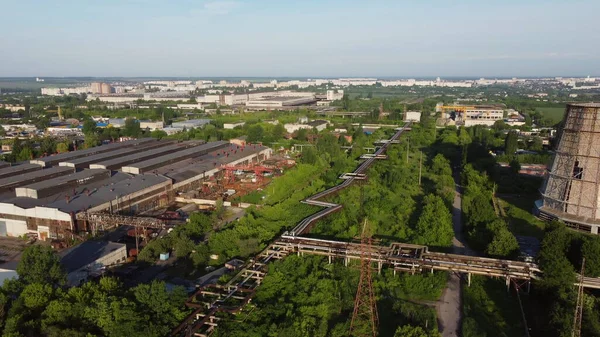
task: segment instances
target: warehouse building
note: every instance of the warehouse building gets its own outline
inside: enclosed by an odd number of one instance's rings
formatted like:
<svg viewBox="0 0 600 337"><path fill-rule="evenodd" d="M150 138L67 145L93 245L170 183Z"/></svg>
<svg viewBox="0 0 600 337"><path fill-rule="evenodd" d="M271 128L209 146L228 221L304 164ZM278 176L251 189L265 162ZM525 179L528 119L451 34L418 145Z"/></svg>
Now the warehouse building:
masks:
<svg viewBox="0 0 600 337"><path fill-rule="evenodd" d="M44 198L55 194L59 192L65 191L81 185L88 184L93 182L110 178L111 174L109 170L95 169L91 169L65 175L16 188L15 191L17 197L27 197L37 199ZM53 169L43 170L46 171Z"/></svg>
<svg viewBox="0 0 600 337"><path fill-rule="evenodd" d="M210 124L211 120L209 119L191 119L193 120L189 120L174 122L171 125L171 127L176 128L181 128L181 129L185 128L189 130L189 129L194 128L201 128L205 126L203 125Z"/></svg>
<svg viewBox="0 0 600 337"><path fill-rule="evenodd" d="M213 142L184 150L153 158L145 161L122 167L122 171L126 173L139 174L150 172L155 169L162 166L168 165L172 163L181 161L190 158L204 155L212 151L215 151L226 147L229 143L225 141L220 141L216 142Z"/></svg>
<svg viewBox="0 0 600 337"><path fill-rule="evenodd" d="M13 166L10 166L3 168L0 169L0 179L2 179L8 177L15 176L27 173L34 171L38 171L42 168L38 165L26 163L25 164L21 164Z"/></svg>
<svg viewBox="0 0 600 337"><path fill-rule="evenodd" d="M161 167L153 172L157 174L163 175L172 179L174 191L183 192L191 190L199 187L202 180L212 177L222 169L222 165L230 165L247 164L261 162L271 157L273 151L269 148L264 146L254 144L242 147L232 144L227 144L227 146L217 151L212 152L199 157L192 158L184 161Z"/></svg>
<svg viewBox="0 0 600 337"><path fill-rule="evenodd" d="M0 202L0 235L3 231L6 235L15 236L31 233L36 233L41 240L67 237L72 233L89 230L84 223L78 223L75 217L76 213L85 211L92 212L102 211L135 213L165 205L169 202L167 193L171 190L171 179L156 175L140 175L136 176L124 175L128 178L105 185L84 193L77 191L73 194L69 193L62 197L58 196L42 199L37 199L26 197L18 197Z"/></svg>
<svg viewBox="0 0 600 337"><path fill-rule="evenodd" d="M0 196L5 193L14 191L18 187L30 184L37 182L46 180L68 174L74 171L72 168L66 167L54 167L46 169L40 169L35 171L22 174L15 176L6 177L0 179Z"/></svg>
<svg viewBox="0 0 600 337"><path fill-rule="evenodd" d="M155 141L151 142L147 142L131 147L129 147L113 151L91 155L84 157L76 158L59 162L58 166L65 166L78 169L87 168L92 164L106 161L111 159L125 157L139 152L174 144L174 141Z"/></svg>
<svg viewBox="0 0 600 337"><path fill-rule="evenodd" d="M156 142L156 140L152 138L145 138L141 139L130 140L122 142L117 142L87 149L63 153L31 160L30 163L45 167L53 166L57 165L61 162L106 152L134 146L151 142Z"/></svg>
<svg viewBox="0 0 600 337"><path fill-rule="evenodd" d="M86 241L61 253L61 263L64 267L67 273L67 282L69 286L78 286L89 279L90 277L99 276L103 273L106 267L114 266L126 262L127 256L126 245L124 244L100 240Z"/></svg>
<svg viewBox="0 0 600 337"><path fill-rule="evenodd" d="M499 121L504 119L504 109L493 106L475 106L473 107L467 107L461 117L466 127L471 126L478 125L493 126L495 122Z"/></svg>
<svg viewBox="0 0 600 337"><path fill-rule="evenodd" d="M50 168L44 168L37 164L22 164L23 169L3 174L17 174L0 179L0 186L5 186L4 192L0 192L0 236L20 236L26 234L34 234L41 240L60 238L72 238L74 234L93 231L86 222L77 218L77 214L83 212L100 212L137 214L160 207L165 207L174 202L176 192L186 192L201 185L201 181L217 173L225 165L255 162L270 158L271 149L258 145L241 146L224 142L211 142L191 141L154 148L141 146L138 152L123 154L119 157L108 160L109 164L99 169L89 169L81 168L77 173L74 167L57 165L55 160L43 162ZM93 154L83 150L88 155L74 158L101 158L108 152ZM73 160L69 163L78 168L78 163ZM5 170L15 167L0 169L0 175ZM34 167L35 171L22 172ZM127 173L114 170L123 168ZM124 149L113 149L118 152Z"/></svg>
<svg viewBox="0 0 600 337"><path fill-rule="evenodd" d="M290 106L296 106L303 105L312 104L316 102L314 95L312 96L301 97L291 96L285 96L268 97L252 100L247 101L245 104L247 108L264 109L276 109L285 107Z"/></svg>
<svg viewBox="0 0 600 337"><path fill-rule="evenodd" d="M107 160L92 164L88 167L91 169L97 168L98 169L120 170L124 166L153 158L155 158L165 154L171 153L183 150L203 144L203 141L189 141L175 144L174 144L140 152L130 155Z"/></svg>

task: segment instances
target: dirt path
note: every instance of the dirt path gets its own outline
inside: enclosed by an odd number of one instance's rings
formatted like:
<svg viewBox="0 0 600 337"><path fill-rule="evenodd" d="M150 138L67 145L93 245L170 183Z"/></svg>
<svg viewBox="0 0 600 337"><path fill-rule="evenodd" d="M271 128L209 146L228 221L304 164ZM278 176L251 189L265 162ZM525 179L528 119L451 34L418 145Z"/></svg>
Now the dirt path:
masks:
<svg viewBox="0 0 600 337"><path fill-rule="evenodd" d="M460 328L462 312L462 290L460 277L456 273L451 273L445 290L436 305L436 309L438 318L438 327L443 337L453 337L460 336ZM472 255L472 253L466 244L462 231L462 199L461 188L459 184L458 171L455 175L455 194L452 214L455 236L453 239L453 253L459 254Z"/></svg>

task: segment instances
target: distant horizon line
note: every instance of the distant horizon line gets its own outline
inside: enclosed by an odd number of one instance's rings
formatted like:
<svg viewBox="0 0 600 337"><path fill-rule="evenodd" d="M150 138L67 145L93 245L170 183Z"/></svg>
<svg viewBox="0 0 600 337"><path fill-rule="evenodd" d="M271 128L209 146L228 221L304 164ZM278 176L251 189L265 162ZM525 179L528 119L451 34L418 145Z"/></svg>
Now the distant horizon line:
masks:
<svg viewBox="0 0 600 337"><path fill-rule="evenodd" d="M464 76L460 75L454 76L443 76L439 75L435 76L0 76L0 80L15 79L31 79L35 80L36 78L45 79L182 79L191 80L195 79L199 80L204 79L295 79L338 79L345 78L362 79L366 78L383 79L434 79L438 78L445 79L461 79L468 80L484 78L487 79L510 79L514 78L527 79L554 78L558 77L567 78L573 78L600 77L600 75L557 75L529 76L525 75L515 76L508 75L498 76L491 75L475 76Z"/></svg>

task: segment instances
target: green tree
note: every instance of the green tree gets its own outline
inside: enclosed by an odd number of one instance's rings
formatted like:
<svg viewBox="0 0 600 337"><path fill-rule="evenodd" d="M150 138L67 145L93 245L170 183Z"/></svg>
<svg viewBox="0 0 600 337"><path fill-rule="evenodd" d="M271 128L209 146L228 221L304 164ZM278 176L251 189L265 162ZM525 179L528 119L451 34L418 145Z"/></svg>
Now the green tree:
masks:
<svg viewBox="0 0 600 337"><path fill-rule="evenodd" d="M521 166L517 157L514 157L510 162L509 164L511 173L515 176L518 175L519 171L521 170Z"/></svg>
<svg viewBox="0 0 600 337"><path fill-rule="evenodd" d="M98 146L100 142L97 135L94 133L89 133L84 136L84 148L86 149Z"/></svg>
<svg viewBox="0 0 600 337"><path fill-rule="evenodd" d="M452 176L452 170L450 166L450 162L441 154L438 154L433 158L432 163L432 173L438 176L446 175L451 176Z"/></svg>
<svg viewBox="0 0 600 337"><path fill-rule="evenodd" d="M16 161L28 161L32 159L33 158L33 154L32 151L29 147L25 147L17 154L16 159Z"/></svg>
<svg viewBox="0 0 600 337"><path fill-rule="evenodd" d="M316 151L313 146L307 146L303 147L302 152L301 162L307 164L313 165L317 163L318 159L318 155Z"/></svg>
<svg viewBox="0 0 600 337"><path fill-rule="evenodd" d="M56 143L54 139L50 137L44 137L40 142L40 152L43 154L48 155L52 154L56 152Z"/></svg>
<svg viewBox="0 0 600 337"><path fill-rule="evenodd" d="M272 129L272 134L273 140L277 141L277 140L281 139L285 136L286 132L286 130L284 126L280 123L277 123Z"/></svg>
<svg viewBox="0 0 600 337"><path fill-rule="evenodd" d="M256 125L253 125L248 128L247 137L247 141L250 143L254 143L262 141L264 136L264 129L258 124L254 124Z"/></svg>
<svg viewBox="0 0 600 337"><path fill-rule="evenodd" d="M153 138L159 139L159 140L167 136L167 133L165 131L156 129L158 130L156 130L152 131L150 135Z"/></svg>
<svg viewBox="0 0 600 337"><path fill-rule="evenodd" d="M63 285L66 280L66 276L59 259L58 255L53 251L51 247L40 245L34 245L28 247L24 250L20 261L16 270L20 279L29 284L31 283Z"/></svg>
<svg viewBox="0 0 600 337"><path fill-rule="evenodd" d="M126 136L136 138L140 136L141 132L140 124L139 121L133 118L126 118L123 133Z"/></svg>
<svg viewBox="0 0 600 337"><path fill-rule="evenodd" d="M593 236L595 237L586 237L581 249L582 256L586 259L585 266L585 275L591 277L600 277L600 238Z"/></svg>
<svg viewBox="0 0 600 337"><path fill-rule="evenodd" d="M43 284L39 283L33 283L26 285L23 291L20 295L20 299L22 299L24 304L26 308L33 310L38 310L46 307L50 300L54 291L51 285L46 283Z"/></svg>
<svg viewBox="0 0 600 337"><path fill-rule="evenodd" d="M308 139L308 130L306 129L301 129L297 131L296 132L296 139L302 141L307 141Z"/></svg>
<svg viewBox="0 0 600 337"><path fill-rule="evenodd" d="M488 225L488 229L492 234L492 241L487 245L486 253L491 256L500 257L514 257L519 252L519 246L515 236L509 230L505 221L501 219L498 219Z"/></svg>
<svg viewBox="0 0 600 337"><path fill-rule="evenodd" d="M137 316L146 317L149 319L146 323L154 336L163 336L168 335L172 327L178 324L185 317L187 313L184 309L184 305L187 295L183 287L175 287L172 291L168 291L164 282L154 281L149 284L141 284L132 289L132 292L137 304L138 310Z"/></svg>
<svg viewBox="0 0 600 337"><path fill-rule="evenodd" d="M529 148L533 151L540 152L543 150L543 143L542 138L538 136L534 136L531 143Z"/></svg>
<svg viewBox="0 0 600 337"><path fill-rule="evenodd" d="M395 331L394 337L438 337L442 335L436 331L426 331L421 327L417 326L405 325L399 328Z"/></svg>
<svg viewBox="0 0 600 337"><path fill-rule="evenodd" d="M85 136L92 135L90 134L95 134L97 130L96 123L96 122L91 119L87 119L83 124L82 132L83 132Z"/></svg>
<svg viewBox="0 0 600 337"><path fill-rule="evenodd" d="M56 150L58 153L62 153L69 152L69 145L67 143L61 142L56 145Z"/></svg>
<svg viewBox="0 0 600 337"><path fill-rule="evenodd" d="M509 132L508 133L505 140L505 151L506 155L510 156L514 156L518 148L518 135L516 131L513 130Z"/></svg>
<svg viewBox="0 0 600 337"><path fill-rule="evenodd" d="M468 132L465 127L462 127L459 129L458 140L459 145L464 147L468 145L472 142L471 137L470 137Z"/></svg>
<svg viewBox="0 0 600 337"><path fill-rule="evenodd" d="M420 244L434 246L451 246L454 235L452 221L452 216L442 198L438 196L430 194L424 198L424 206L416 226L416 232L415 243Z"/></svg>
<svg viewBox="0 0 600 337"><path fill-rule="evenodd" d="M553 228L544 236L538 256L539 264L544 273L544 278L539 282L544 288L552 291L560 298L565 298L572 290L572 286L576 280L575 275L575 271L568 259L567 255L571 242L571 238L563 223L556 222L549 225Z"/></svg>
<svg viewBox="0 0 600 337"><path fill-rule="evenodd" d="M342 98L342 108L347 111L350 107L350 99L348 94L344 94Z"/></svg>

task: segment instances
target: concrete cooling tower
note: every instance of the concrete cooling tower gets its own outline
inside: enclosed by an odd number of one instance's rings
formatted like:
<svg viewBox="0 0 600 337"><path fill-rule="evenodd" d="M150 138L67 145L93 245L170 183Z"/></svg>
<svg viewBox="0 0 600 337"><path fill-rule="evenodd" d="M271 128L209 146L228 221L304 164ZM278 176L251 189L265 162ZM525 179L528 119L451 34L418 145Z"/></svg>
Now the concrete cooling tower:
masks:
<svg viewBox="0 0 600 337"><path fill-rule="evenodd" d="M597 234L600 221L600 103L582 103L580 104L568 104L560 132L558 144L550 172L542 189L542 204L536 204L540 217L547 219L560 219L570 226Z"/></svg>

